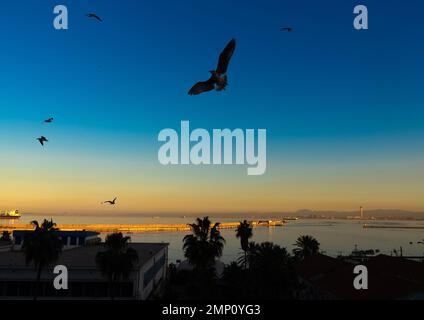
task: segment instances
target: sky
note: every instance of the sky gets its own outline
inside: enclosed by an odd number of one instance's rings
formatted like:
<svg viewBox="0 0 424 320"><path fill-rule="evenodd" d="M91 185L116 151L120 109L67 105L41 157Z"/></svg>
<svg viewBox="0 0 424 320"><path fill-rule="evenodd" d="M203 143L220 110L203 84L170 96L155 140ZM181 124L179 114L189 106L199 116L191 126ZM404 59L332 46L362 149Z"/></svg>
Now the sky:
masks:
<svg viewBox="0 0 424 320"><path fill-rule="evenodd" d="M424 211L424 110L423 106L424 34L422 1L370 1L332 0L312 1L258 0L174 1L27 0L23 1L2 1L0 13L0 65L0 177L0 210L13 209L34 213L118 214L127 213L153 214L286 212L300 209L343 210L389 208ZM181 120L189 120L191 128L267 129L267 172L261 176L247 176L245 166L164 166L158 163L157 153L161 145L157 138L163 128L179 129ZM229 86L224 92L210 92L197 96L186 95L188 90L195 82L209 78L208 70L215 68L219 53L232 37L237 40L237 47L228 70ZM367 5L369 13L369 30L353 29L353 8L359 4ZM54 30L53 7L60 4L68 6L69 30ZM99 202L116 197L118 201L116 207L101 206ZM42 134L50 140L43 149L36 140ZM85 16L93 11L103 18L102 23ZM55 117L54 123L47 125L40 123L48 117ZM291 33L279 31L285 25L295 28Z"/></svg>

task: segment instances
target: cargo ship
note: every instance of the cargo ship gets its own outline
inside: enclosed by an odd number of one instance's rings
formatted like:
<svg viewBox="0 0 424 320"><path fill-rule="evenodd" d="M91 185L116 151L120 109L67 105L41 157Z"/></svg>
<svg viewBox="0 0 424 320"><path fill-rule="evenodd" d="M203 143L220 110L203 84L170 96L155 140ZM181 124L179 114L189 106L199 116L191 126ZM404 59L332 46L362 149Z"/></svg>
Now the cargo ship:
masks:
<svg viewBox="0 0 424 320"><path fill-rule="evenodd" d="M18 210L11 210L13 211L0 212L0 219L18 219L22 216L21 215Z"/></svg>

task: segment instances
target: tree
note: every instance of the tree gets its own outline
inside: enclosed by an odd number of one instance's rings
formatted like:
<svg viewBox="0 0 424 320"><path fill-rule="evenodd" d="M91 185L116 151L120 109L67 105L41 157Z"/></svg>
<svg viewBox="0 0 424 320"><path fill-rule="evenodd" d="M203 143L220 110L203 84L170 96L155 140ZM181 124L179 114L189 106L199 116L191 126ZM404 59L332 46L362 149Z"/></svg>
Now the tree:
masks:
<svg viewBox="0 0 424 320"><path fill-rule="evenodd" d="M296 286L296 277L291 265L291 256L284 247L281 247L270 242L266 242L259 244L251 242L248 249L249 271L249 288L251 297L266 299L285 299L293 297Z"/></svg>
<svg viewBox="0 0 424 320"><path fill-rule="evenodd" d="M107 251L98 252L96 256L96 263L103 275L107 277L109 288L109 294L112 300L115 298L115 289L116 283L122 279L124 280L128 279L130 273L134 266L138 261L138 255L135 249L128 247L128 242L130 241L130 237L124 237L122 233L115 233L107 235L104 245Z"/></svg>
<svg viewBox="0 0 424 320"><path fill-rule="evenodd" d="M57 261L62 251L63 244L57 234L56 224L51 220L44 220L40 227L38 221L32 221L31 224L35 226L35 230L25 236L22 248L25 255L26 265L33 263L37 271L36 278L36 287L34 291L34 300L36 300L40 293L40 282L42 270Z"/></svg>
<svg viewBox="0 0 424 320"><path fill-rule="evenodd" d="M2 235L0 239L0 241L10 242L11 240L11 233L8 231L4 231L3 230Z"/></svg>
<svg viewBox="0 0 424 320"><path fill-rule="evenodd" d="M189 224L192 230L192 234L186 235L183 240L183 247L185 256L190 264L194 267L190 280L186 289L187 294L190 299L202 299L214 297L216 290L216 280L215 259L221 257L225 241L218 228L220 224L216 223L212 225L208 217L204 217L203 219L197 218L196 223Z"/></svg>
<svg viewBox="0 0 424 320"><path fill-rule="evenodd" d="M208 217L204 217L203 219L197 218L197 223L189 224L192 230L192 234L185 236L183 240L183 246L185 257L188 259L189 263L193 265L195 269L204 271L213 266L215 259L221 256L225 242L225 239L222 237L218 228L221 223L216 223L211 227L211 222Z"/></svg>
<svg viewBox="0 0 424 320"><path fill-rule="evenodd" d="M319 249L320 243L313 237L308 235L304 235L299 237L294 245L297 248L293 249L293 252L297 258L302 259L306 257L319 254Z"/></svg>
<svg viewBox="0 0 424 320"><path fill-rule="evenodd" d="M252 227L251 223L244 220L244 221L240 223L236 230L236 237L240 239L241 247L244 252L244 259L243 264L245 270L247 267L247 256L249 245L249 239L253 236Z"/></svg>

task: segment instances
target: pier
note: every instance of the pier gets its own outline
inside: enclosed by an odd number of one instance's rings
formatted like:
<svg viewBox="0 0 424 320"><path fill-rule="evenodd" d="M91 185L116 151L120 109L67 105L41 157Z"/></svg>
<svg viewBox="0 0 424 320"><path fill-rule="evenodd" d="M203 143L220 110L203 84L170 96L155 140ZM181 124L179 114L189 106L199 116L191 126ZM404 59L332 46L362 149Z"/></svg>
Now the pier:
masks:
<svg viewBox="0 0 424 320"><path fill-rule="evenodd" d="M63 231L82 231L109 232L144 232L167 231L190 231L191 227L187 224L57 224L57 228ZM33 230L34 226L30 224L0 224L0 233L1 231L28 230ZM282 221L272 221L272 220L267 223L256 221L251 221L252 227L271 226L282 225ZM239 225L239 221L235 222L226 222L220 224L219 229L236 229Z"/></svg>

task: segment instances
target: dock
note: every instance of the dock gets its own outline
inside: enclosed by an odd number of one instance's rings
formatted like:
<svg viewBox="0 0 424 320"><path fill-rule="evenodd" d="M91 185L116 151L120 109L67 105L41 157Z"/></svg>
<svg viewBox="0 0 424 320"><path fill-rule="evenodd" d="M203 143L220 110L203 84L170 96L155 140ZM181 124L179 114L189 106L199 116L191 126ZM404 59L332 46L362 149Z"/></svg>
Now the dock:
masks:
<svg viewBox="0 0 424 320"><path fill-rule="evenodd" d="M57 224L56 227L61 230L66 231L92 231L104 233L123 232L125 233L130 232L146 232L169 231L190 231L191 227L187 224ZM0 224L0 232L5 231L11 232L15 230L33 230L34 226L30 224ZM227 222L219 224L219 229L236 229L239 225L239 221L235 222ZM263 224L258 221L251 221L253 227L257 227L281 225L276 223Z"/></svg>

